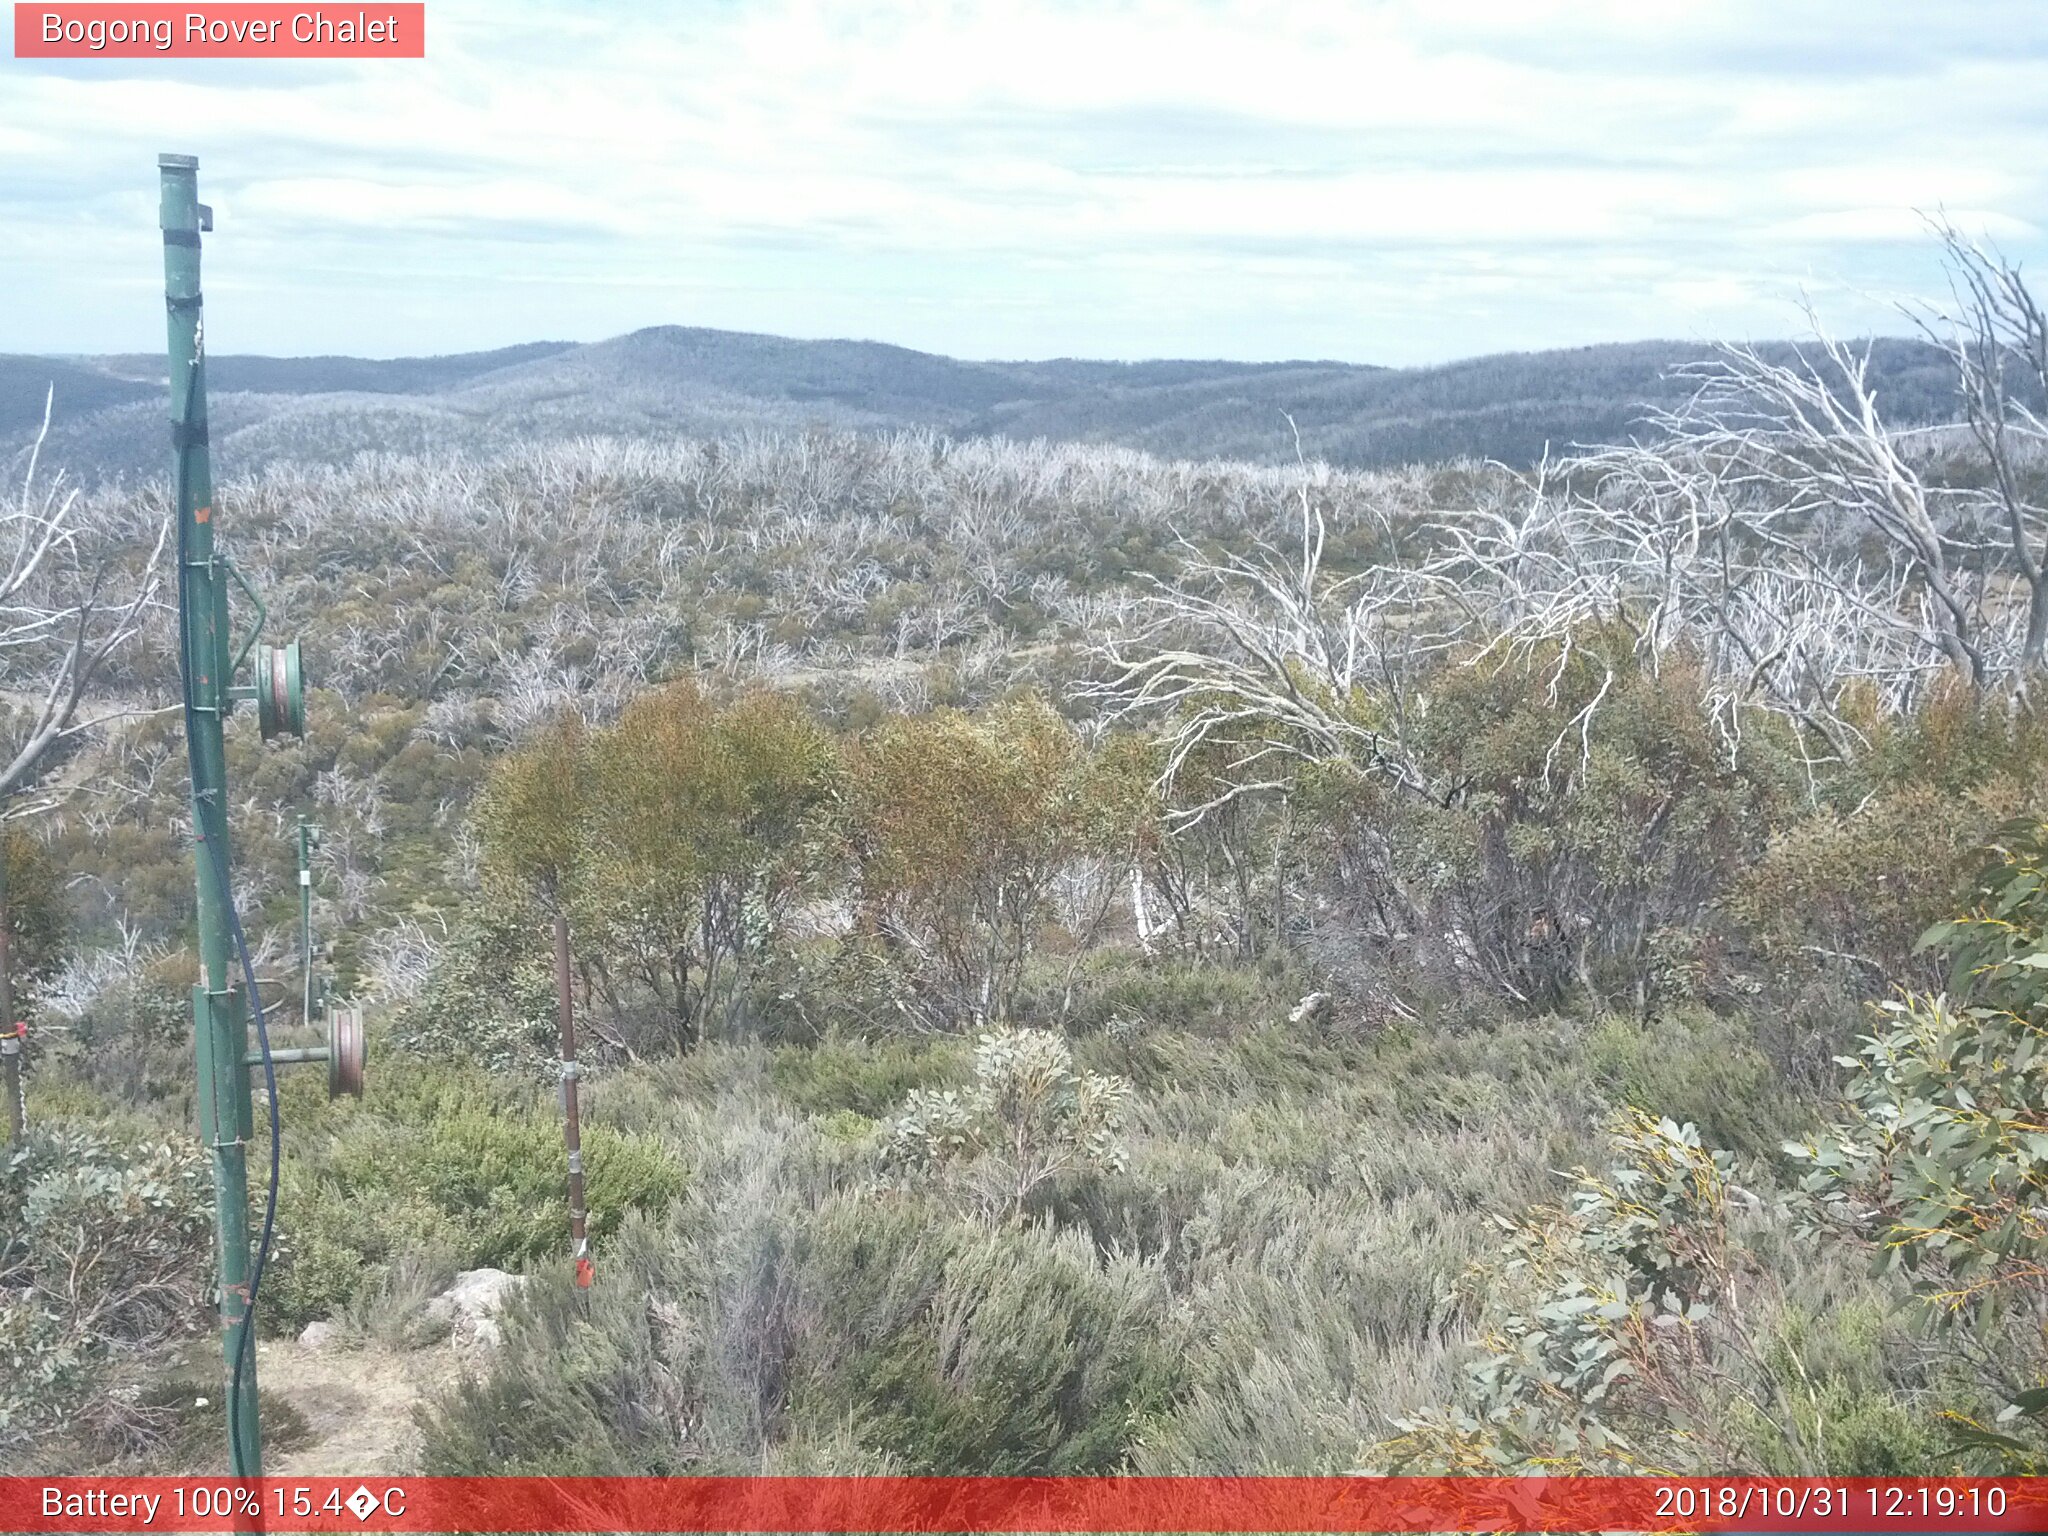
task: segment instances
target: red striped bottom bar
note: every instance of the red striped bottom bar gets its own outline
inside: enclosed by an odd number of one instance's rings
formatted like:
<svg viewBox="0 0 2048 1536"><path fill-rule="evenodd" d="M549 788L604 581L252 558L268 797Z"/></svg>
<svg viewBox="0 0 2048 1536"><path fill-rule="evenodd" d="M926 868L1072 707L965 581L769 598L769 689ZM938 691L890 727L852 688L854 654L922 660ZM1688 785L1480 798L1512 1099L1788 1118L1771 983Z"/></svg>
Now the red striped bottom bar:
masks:
<svg viewBox="0 0 2048 1536"><path fill-rule="evenodd" d="M424 1478L120 1479L0 1477L0 1529L19 1532L214 1532L220 1531L503 1532L1503 1532L2048 1532L2048 1478L1935 1479L1246 1477L1086 1478L763 1477L759 1478Z"/></svg>

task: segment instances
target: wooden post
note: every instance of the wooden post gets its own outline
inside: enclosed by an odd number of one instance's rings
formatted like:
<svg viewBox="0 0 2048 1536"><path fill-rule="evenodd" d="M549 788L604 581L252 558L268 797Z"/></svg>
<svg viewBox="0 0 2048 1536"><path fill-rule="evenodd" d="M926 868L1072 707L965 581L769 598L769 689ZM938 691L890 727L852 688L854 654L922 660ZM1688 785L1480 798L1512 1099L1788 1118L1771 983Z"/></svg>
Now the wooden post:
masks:
<svg viewBox="0 0 2048 1536"><path fill-rule="evenodd" d="M11 967L11 909L9 903L9 871L12 835L0 826L0 1091L6 1098L7 1146L19 1146L25 1138L25 1109L21 1073L22 1040L15 1019Z"/></svg>

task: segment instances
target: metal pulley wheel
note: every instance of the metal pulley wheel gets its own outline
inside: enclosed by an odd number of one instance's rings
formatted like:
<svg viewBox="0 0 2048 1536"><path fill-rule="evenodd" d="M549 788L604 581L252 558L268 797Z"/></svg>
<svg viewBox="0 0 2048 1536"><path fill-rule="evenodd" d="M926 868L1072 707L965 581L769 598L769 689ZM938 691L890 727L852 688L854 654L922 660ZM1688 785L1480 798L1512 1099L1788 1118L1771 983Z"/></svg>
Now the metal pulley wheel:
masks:
<svg viewBox="0 0 2048 1536"><path fill-rule="evenodd" d="M330 1100L345 1095L360 1098L363 1093L366 1047L362 1010L358 1007L334 1007L329 1010L328 1033L328 1088Z"/></svg>
<svg viewBox="0 0 2048 1536"><path fill-rule="evenodd" d="M304 737L305 711L300 641L294 640L283 646L262 646L257 651L255 688L260 734L266 742L280 735Z"/></svg>

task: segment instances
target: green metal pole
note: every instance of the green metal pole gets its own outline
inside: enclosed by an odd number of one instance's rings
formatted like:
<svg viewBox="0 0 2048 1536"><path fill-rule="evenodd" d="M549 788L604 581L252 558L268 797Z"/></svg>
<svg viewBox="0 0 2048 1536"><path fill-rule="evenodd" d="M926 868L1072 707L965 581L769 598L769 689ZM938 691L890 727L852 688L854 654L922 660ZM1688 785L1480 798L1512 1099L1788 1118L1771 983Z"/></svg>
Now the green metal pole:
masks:
<svg viewBox="0 0 2048 1536"><path fill-rule="evenodd" d="M211 1156L216 1202L219 1311L227 1369L231 1473L242 1478L261 1475L254 1349L242 1363L237 1393L235 1359L249 1302L250 1253L246 1151L253 1129L245 1001L232 976L230 946L224 721L229 706L228 573L214 555L213 493L207 444L200 234L212 221L197 199L197 158L167 154L159 156L167 318L174 488L183 566L180 631L189 689L187 702L201 978L193 993L200 1131Z"/></svg>

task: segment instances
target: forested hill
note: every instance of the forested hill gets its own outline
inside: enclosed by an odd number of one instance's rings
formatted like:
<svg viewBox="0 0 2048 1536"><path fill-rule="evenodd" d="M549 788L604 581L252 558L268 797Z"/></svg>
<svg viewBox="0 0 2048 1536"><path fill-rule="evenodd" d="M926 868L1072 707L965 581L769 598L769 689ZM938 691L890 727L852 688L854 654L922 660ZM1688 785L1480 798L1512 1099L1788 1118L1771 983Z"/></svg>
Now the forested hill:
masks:
<svg viewBox="0 0 2048 1536"><path fill-rule="evenodd" d="M239 471L283 460L342 462L367 449L415 453L591 435L701 435L770 428L929 428L952 434L1117 444L1178 458L1287 459L1295 450L1283 413L1298 423L1306 453L1342 466L1365 468L1473 457L1528 463L1550 446L1611 441L1633 432L1647 405L1678 399L1685 387L1671 369L1706 354L1703 344L1655 341L1492 356L1421 368L1392 369L1325 361L970 362L867 341L812 341L664 325L588 345L546 341L481 353L399 359L220 357L210 359L214 446ZM0 354L0 441L24 442L41 418L46 391L56 388L52 455L83 480L154 475L164 459L162 362L149 354L59 359ZM1954 390L1931 346L1885 339L1872 357L1882 403L1903 425L1950 419Z"/></svg>

